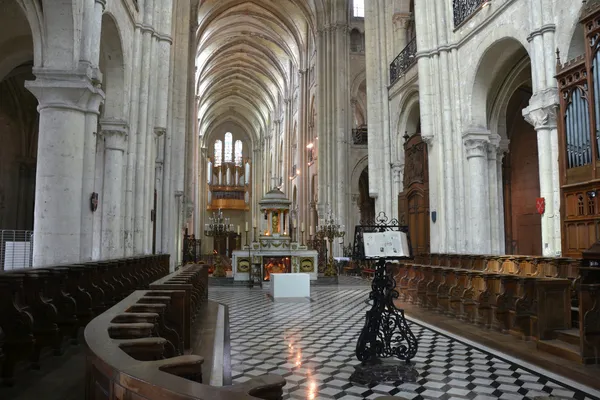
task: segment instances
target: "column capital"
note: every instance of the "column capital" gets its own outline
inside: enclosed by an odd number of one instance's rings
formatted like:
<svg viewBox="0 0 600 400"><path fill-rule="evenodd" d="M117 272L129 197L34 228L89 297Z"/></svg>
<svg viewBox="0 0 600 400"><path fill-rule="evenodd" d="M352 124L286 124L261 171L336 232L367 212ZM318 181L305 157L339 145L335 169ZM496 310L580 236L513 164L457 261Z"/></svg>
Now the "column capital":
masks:
<svg viewBox="0 0 600 400"><path fill-rule="evenodd" d="M492 160L497 158L498 151L500 147L501 142L501 138L500 135L496 134L491 134L487 146L488 159Z"/></svg>
<svg viewBox="0 0 600 400"><path fill-rule="evenodd" d="M422 139L427 145L430 150L433 146L435 140L435 136L433 135L422 135Z"/></svg>
<svg viewBox="0 0 600 400"><path fill-rule="evenodd" d="M557 125L557 116L559 104L559 94L557 88L551 88L534 93L530 100L528 107L523 109L522 113L526 121L532 125L536 130L541 129L556 129Z"/></svg>
<svg viewBox="0 0 600 400"><path fill-rule="evenodd" d="M414 17L412 13L394 13L392 19L395 28L398 29L407 30L409 26L410 22L414 20Z"/></svg>
<svg viewBox="0 0 600 400"><path fill-rule="evenodd" d="M108 150L125 151L125 145L128 135L128 125L126 121L120 120L104 119L100 121L101 134L105 139L105 149Z"/></svg>
<svg viewBox="0 0 600 400"><path fill-rule="evenodd" d="M466 153L467 159L475 157L485 157L490 143L491 135L490 131L484 128L478 127L470 127L463 134L463 142L466 148Z"/></svg>
<svg viewBox="0 0 600 400"><path fill-rule="evenodd" d="M25 81L25 87L38 99L38 113L47 108L54 108L72 110L84 112L98 112L99 105L104 99L104 93L100 87L100 83L95 81L88 73L88 69L75 70L69 71L38 68L34 68L33 72L36 77L35 81Z"/></svg>
<svg viewBox="0 0 600 400"><path fill-rule="evenodd" d="M551 105L533 109L530 107L523 109L523 115L526 121L533 126L536 130L541 129L553 129L557 127L557 111L558 105Z"/></svg>

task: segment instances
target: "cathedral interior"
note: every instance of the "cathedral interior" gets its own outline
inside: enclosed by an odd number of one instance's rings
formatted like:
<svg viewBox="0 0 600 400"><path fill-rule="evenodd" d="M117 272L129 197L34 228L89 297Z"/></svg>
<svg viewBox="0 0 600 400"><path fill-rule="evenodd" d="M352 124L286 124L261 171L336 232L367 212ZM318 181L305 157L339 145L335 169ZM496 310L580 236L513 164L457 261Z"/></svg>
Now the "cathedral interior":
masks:
<svg viewBox="0 0 600 400"><path fill-rule="evenodd" d="M0 400L366 399L451 400L600 400L600 0L0 0Z"/></svg>

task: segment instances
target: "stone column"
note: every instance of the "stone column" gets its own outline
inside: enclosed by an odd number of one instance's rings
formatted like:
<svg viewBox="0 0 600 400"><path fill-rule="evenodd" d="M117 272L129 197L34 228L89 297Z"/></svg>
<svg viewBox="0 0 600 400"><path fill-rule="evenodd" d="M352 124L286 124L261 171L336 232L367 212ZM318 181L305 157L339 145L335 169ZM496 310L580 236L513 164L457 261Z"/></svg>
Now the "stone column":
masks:
<svg viewBox="0 0 600 400"><path fill-rule="evenodd" d="M37 79L26 83L26 88L32 92L38 100L39 124L38 154L37 159L35 197L34 220L33 265L39 266L80 261L81 230L83 195L91 196L91 193L83 194L84 151L86 113L92 97L102 95L102 91L92 85L91 78L81 71L67 73L34 68L33 72Z"/></svg>
<svg viewBox="0 0 600 400"><path fill-rule="evenodd" d="M398 218L398 197L399 193L403 190L403 180L404 164L399 162L391 163L392 187L392 213L390 218Z"/></svg>
<svg viewBox="0 0 600 400"><path fill-rule="evenodd" d="M490 142L487 146L488 173L489 191L490 233L490 244L491 254L501 254L500 249L500 244L503 240L503 220L500 219L500 214L499 210L503 207L502 198L502 174L498 175L498 155L500 143L500 136L496 134L490 135Z"/></svg>
<svg viewBox="0 0 600 400"><path fill-rule="evenodd" d="M557 107L554 103L546 106L539 106L533 105L523 110L524 117L537 130L540 186L540 197L545 198L545 211L542 217L542 247L543 255L548 257L561 256L560 189L558 155L558 137L556 117Z"/></svg>
<svg viewBox="0 0 600 400"><path fill-rule="evenodd" d="M489 254L491 250L490 233L489 198L488 192L487 171L487 152L489 140L489 131L481 130L471 130L463 135L463 139L466 150L466 155L468 163L468 175L470 183L469 187L470 193L470 209L468 225L470 226L469 239L471 254Z"/></svg>
<svg viewBox="0 0 600 400"><path fill-rule="evenodd" d="M155 161L155 185L157 193L156 208L154 211L154 222L156 225L156 249L157 253L161 253L163 248L162 236L163 224L162 216L164 211L163 207L164 187L163 182L164 178L163 174L165 146L165 140L166 128L154 128L154 134L156 135L158 144L157 149L157 155Z"/></svg>
<svg viewBox="0 0 600 400"><path fill-rule="evenodd" d="M101 258L105 259L118 258L123 256L124 248L124 240L122 218L122 188L124 157L124 152L126 148L128 126L125 121L109 120L101 120L101 126L102 134L105 140L104 165L104 182L103 191L100 196L102 203L102 229Z"/></svg>
<svg viewBox="0 0 600 400"><path fill-rule="evenodd" d="M389 64L387 55L386 40L387 32L380 22L386 17L384 1L368 1L365 5L366 66L367 85L369 89L367 93L368 108L367 112L369 116L368 121L369 143L368 149L369 179L369 195L375 199L376 213L383 211L388 216L392 215L391 186L389 170L391 162L390 149L390 127L388 90L389 80Z"/></svg>

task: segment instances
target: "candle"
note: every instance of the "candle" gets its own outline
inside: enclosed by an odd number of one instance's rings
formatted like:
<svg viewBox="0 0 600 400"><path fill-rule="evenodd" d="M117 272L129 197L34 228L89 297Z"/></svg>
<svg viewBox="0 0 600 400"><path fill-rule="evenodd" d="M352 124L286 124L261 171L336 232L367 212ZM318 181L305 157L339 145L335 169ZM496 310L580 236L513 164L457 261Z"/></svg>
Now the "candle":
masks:
<svg viewBox="0 0 600 400"><path fill-rule="evenodd" d="M253 228L256 228L257 227L256 218L253 218Z"/></svg>
<svg viewBox="0 0 600 400"><path fill-rule="evenodd" d="M248 232L249 230L249 225L247 221L245 223L245 232Z"/></svg>
<svg viewBox="0 0 600 400"><path fill-rule="evenodd" d="M301 225L301 232L304 232L305 230L304 222L302 222Z"/></svg>
<svg viewBox="0 0 600 400"><path fill-rule="evenodd" d="M309 227L309 235L312 236L313 234L313 227L311 224Z"/></svg>
<svg viewBox="0 0 600 400"><path fill-rule="evenodd" d="M240 225L237 225L237 234L240 235Z"/></svg>

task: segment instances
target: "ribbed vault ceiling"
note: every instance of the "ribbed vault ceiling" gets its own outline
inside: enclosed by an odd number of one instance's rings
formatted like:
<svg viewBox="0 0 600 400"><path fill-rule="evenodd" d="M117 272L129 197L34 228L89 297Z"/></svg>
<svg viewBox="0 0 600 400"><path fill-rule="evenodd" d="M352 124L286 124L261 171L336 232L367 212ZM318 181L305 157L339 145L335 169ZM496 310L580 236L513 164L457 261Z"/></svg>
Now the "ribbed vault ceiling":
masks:
<svg viewBox="0 0 600 400"><path fill-rule="evenodd" d="M307 42L315 30L315 3L323 0L205 0L200 3L198 15L199 25L197 34L196 75L196 88L199 99L198 114L200 135L204 136L223 123L233 121L245 129L255 140L261 131L265 132L277 106L278 99L289 95L290 65L299 68L305 64Z"/></svg>

